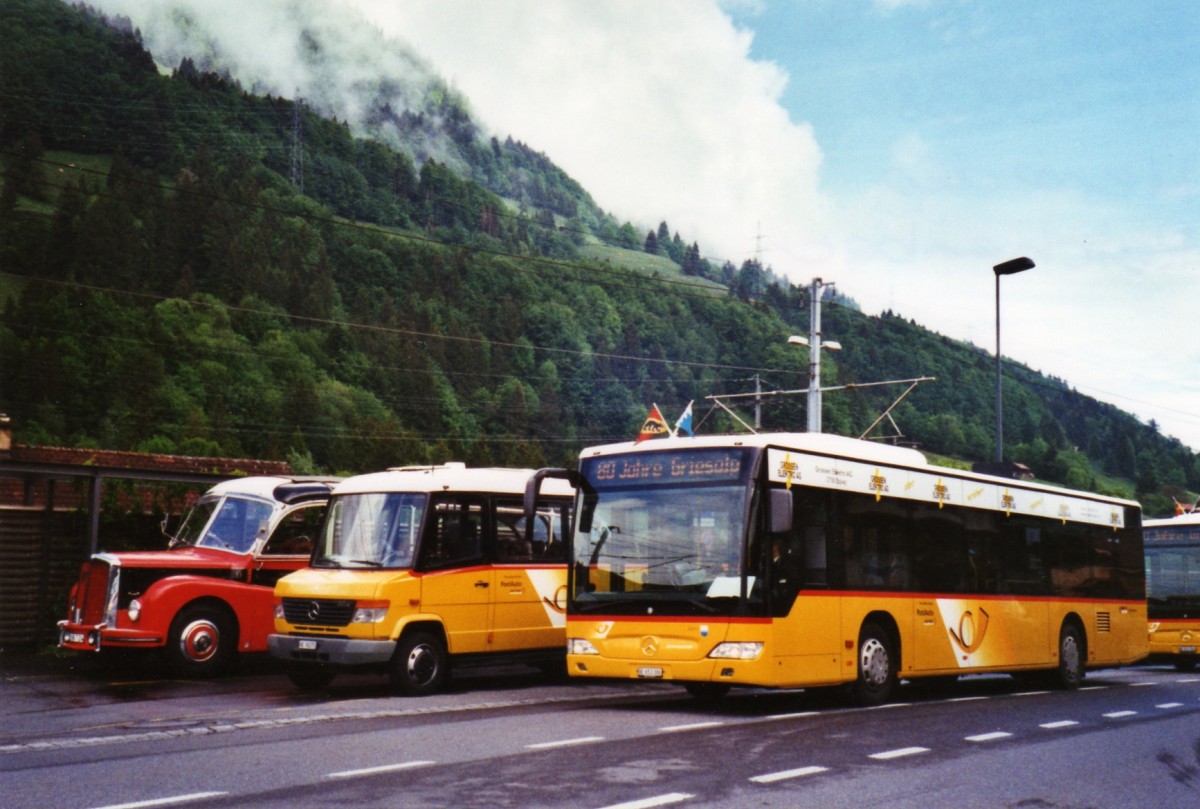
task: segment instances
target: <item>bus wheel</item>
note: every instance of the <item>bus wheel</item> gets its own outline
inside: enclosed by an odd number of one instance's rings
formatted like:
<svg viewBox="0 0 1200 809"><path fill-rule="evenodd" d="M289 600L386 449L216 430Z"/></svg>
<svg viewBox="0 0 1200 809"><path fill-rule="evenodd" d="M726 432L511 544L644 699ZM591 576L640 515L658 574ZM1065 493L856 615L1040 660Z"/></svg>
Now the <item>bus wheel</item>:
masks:
<svg viewBox="0 0 1200 809"><path fill-rule="evenodd" d="M449 671L449 657L444 643L441 638L431 633L418 631L406 635L400 639L390 665L389 676L394 689L407 696L424 696L438 691L447 678Z"/></svg>
<svg viewBox="0 0 1200 809"><path fill-rule="evenodd" d="M331 668L320 665L292 665L287 670L287 676L294 686L303 692L313 692L320 691L328 687L335 677L336 672Z"/></svg>
<svg viewBox="0 0 1200 809"><path fill-rule="evenodd" d="M686 691L695 700L703 704L713 704L718 702L729 693L731 687L727 684L707 682L690 682L685 684Z"/></svg>
<svg viewBox="0 0 1200 809"><path fill-rule="evenodd" d="M195 604L180 611L172 622L164 651L168 665L176 674L187 677L212 677L224 672L231 662L235 652L236 634L233 621L223 609L217 606Z"/></svg>
<svg viewBox="0 0 1200 809"><path fill-rule="evenodd" d="M891 638L878 624L868 623L862 627L858 644L858 669L857 678L852 687L852 695L857 704L867 706L878 705L887 701L895 685L897 662L893 652Z"/></svg>
<svg viewBox="0 0 1200 809"><path fill-rule="evenodd" d="M1176 670L1183 672L1190 672L1196 669L1197 659L1195 655L1182 655L1176 660L1175 665Z"/></svg>
<svg viewBox="0 0 1200 809"><path fill-rule="evenodd" d="M1064 689L1073 689L1078 687L1084 678L1085 674L1085 648L1079 629L1072 623L1065 623L1060 631L1059 648L1059 663L1055 678L1055 685Z"/></svg>

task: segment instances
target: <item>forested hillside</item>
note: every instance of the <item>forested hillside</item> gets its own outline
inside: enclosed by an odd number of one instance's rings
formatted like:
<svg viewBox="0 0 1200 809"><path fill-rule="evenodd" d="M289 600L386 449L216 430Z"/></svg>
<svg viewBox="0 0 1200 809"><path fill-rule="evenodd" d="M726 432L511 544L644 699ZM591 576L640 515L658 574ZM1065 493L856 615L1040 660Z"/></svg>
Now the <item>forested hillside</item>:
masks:
<svg viewBox="0 0 1200 809"><path fill-rule="evenodd" d="M481 139L462 100L443 99L475 180L410 148L355 137L347 126L282 99L251 95L228 79L187 62L161 72L131 29L53 0L9 0L0 21L0 408L13 418L18 442L287 459L298 469L351 472L450 459L499 464L567 464L585 444L630 439L653 401L672 419L694 399L701 433L733 429L732 419L708 412L707 395L805 387L808 355L785 340L808 329L807 289L789 286L752 259L734 263L702 257L697 239L672 233L666 222L643 230L597 209L586 192L543 155L510 139ZM1171 496L1200 488L1200 457L1131 416L1019 365L1005 366L1006 457L1028 463L1042 479L1141 497L1151 512L1168 509ZM823 358L824 385L932 376L891 413L908 442L968 462L991 455L994 358L895 315L865 317L844 297L823 307L823 332L846 348ZM904 388L863 388L825 395L825 430L858 436ZM805 399L779 397L762 409L764 429L802 429Z"/></svg>

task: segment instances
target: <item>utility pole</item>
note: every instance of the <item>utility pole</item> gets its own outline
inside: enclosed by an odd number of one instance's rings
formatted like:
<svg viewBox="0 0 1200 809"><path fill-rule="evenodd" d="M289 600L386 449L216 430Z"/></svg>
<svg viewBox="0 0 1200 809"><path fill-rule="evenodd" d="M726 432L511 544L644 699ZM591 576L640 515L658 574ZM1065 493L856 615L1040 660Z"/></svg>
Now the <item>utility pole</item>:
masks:
<svg viewBox="0 0 1200 809"><path fill-rule="evenodd" d="M807 398L807 431L813 433L820 433L822 429L822 405L820 367L821 349L821 287L834 285L825 283L819 278L813 278L810 288L810 327L809 346L810 352L809 375ZM830 342L830 348L840 348L840 344Z"/></svg>
<svg viewBox="0 0 1200 809"><path fill-rule="evenodd" d="M762 401L761 394L762 392L760 375L756 373L754 377L755 385L755 415L754 428L756 432L761 428L761 409Z"/></svg>

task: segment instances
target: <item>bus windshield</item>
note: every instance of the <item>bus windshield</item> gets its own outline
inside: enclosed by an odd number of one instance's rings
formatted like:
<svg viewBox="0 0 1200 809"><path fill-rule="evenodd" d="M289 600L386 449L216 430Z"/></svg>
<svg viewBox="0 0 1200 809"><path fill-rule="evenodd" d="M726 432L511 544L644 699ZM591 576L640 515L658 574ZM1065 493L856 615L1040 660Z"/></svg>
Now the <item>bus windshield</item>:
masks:
<svg viewBox="0 0 1200 809"><path fill-rule="evenodd" d="M1165 618L1184 617L1182 610L1194 610L1200 606L1200 525L1172 525L1160 527L1146 526L1145 533L1146 588L1151 618Z"/></svg>
<svg viewBox="0 0 1200 809"><path fill-rule="evenodd" d="M265 534L269 527L274 508L271 503L235 497L226 497L222 499L201 500L194 505L185 518L171 543L171 547L188 546L215 548L240 553L249 553L256 539Z"/></svg>
<svg viewBox="0 0 1200 809"><path fill-rule="evenodd" d="M423 494L387 493L337 495L332 498L312 565L318 567L411 568L427 497Z"/></svg>
<svg viewBox="0 0 1200 809"><path fill-rule="evenodd" d="M573 544L573 607L580 612L615 611L619 613L648 611L687 614L729 612L735 607L742 592L742 549L750 499L748 485L749 453L743 450L695 450L589 458L582 471L597 492L586 516L579 521Z"/></svg>

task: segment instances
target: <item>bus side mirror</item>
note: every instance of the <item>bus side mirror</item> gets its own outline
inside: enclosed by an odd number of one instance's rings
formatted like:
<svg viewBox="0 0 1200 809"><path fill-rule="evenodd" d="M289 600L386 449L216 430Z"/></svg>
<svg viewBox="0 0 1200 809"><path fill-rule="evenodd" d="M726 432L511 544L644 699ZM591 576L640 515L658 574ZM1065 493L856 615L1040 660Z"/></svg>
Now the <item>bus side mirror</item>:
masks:
<svg viewBox="0 0 1200 809"><path fill-rule="evenodd" d="M769 524L768 529L770 533L775 534L787 533L791 530L793 521L793 499L791 490L781 489L771 489L770 493L769 512Z"/></svg>
<svg viewBox="0 0 1200 809"><path fill-rule="evenodd" d="M537 504L542 482L546 478L559 478L565 480L578 490L584 491L584 513L579 515L581 530L590 530L591 511L594 507L597 498L595 491L587 480L578 471L564 468L544 468L536 471L528 480L524 494L523 507L525 526L525 540L532 543Z"/></svg>

